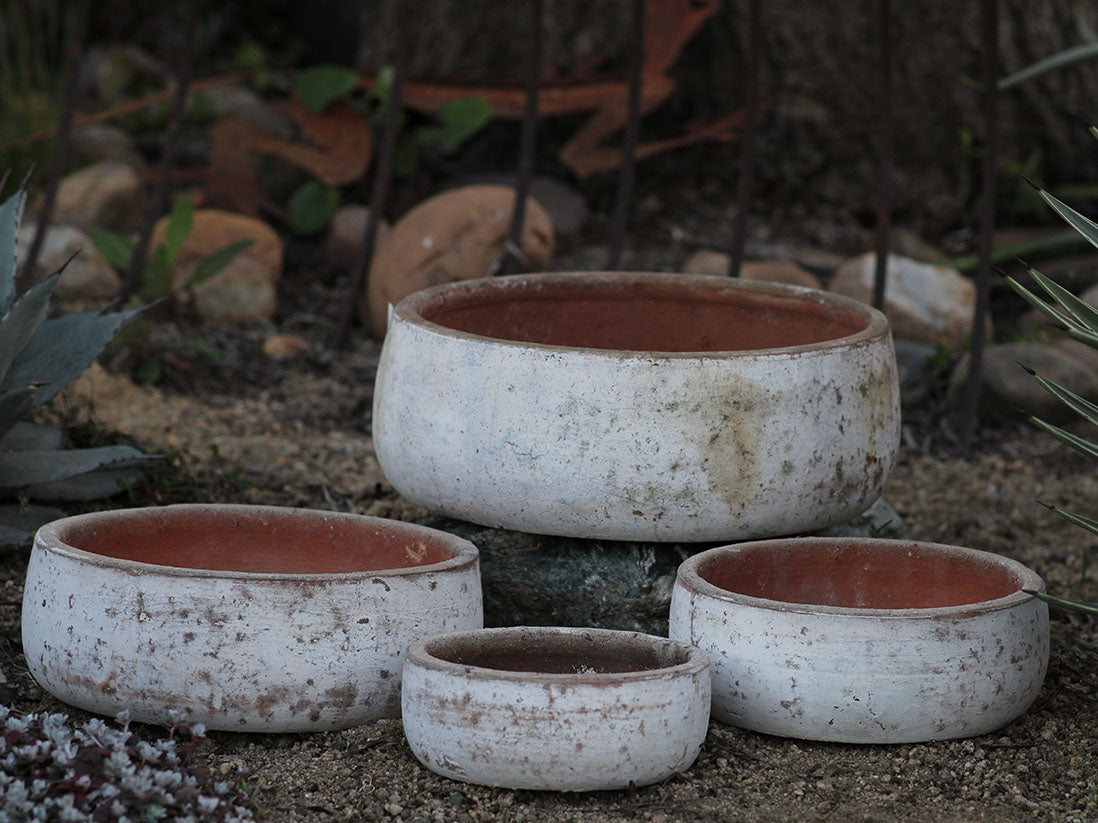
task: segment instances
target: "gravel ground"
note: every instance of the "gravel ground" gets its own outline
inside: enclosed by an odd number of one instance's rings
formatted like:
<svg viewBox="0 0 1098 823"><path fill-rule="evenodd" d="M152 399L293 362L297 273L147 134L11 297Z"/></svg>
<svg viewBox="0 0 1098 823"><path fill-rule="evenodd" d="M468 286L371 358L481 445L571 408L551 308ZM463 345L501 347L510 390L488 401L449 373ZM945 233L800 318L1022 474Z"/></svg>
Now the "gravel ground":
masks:
<svg viewBox="0 0 1098 823"><path fill-rule="evenodd" d="M1098 820L1098 779L1091 765L1098 759L1098 637L1092 622L1054 612L1052 657L1044 689L1027 715L998 733L970 740L899 746L857 746L791 741L713 724L694 768L661 784L629 791L573 795L480 788L437 777L417 763L404 740L399 721L383 721L348 731L308 736L211 733L201 752L212 769L228 778L245 777L254 788L254 808L274 820L537 821L841 820L846 821ZM201 498L346 510L416 520L428 513L398 498L379 473L369 434L369 396L378 348L365 340L338 354L317 343L313 356L275 364L258 354L265 330L207 336L228 355L220 367L179 372L164 389L142 387L98 369L67 394L57 413L71 423L92 422L100 429L124 434L150 449L177 453L174 476L192 480L155 491L161 502ZM997 551L1035 567L1056 593L1098 600L1098 542L1041 507L1036 498L1091 512L1098 489L1092 466L1024 427L998 429L982 438L970 460L950 457L946 421L927 408L913 413L907 448L886 492L913 537ZM70 711L33 684L21 654L18 614L26 556L13 552L0 557L0 668L8 677L0 695L18 711ZM323 322L300 317L282 327L313 340L323 340ZM166 323L161 335L192 335Z"/></svg>

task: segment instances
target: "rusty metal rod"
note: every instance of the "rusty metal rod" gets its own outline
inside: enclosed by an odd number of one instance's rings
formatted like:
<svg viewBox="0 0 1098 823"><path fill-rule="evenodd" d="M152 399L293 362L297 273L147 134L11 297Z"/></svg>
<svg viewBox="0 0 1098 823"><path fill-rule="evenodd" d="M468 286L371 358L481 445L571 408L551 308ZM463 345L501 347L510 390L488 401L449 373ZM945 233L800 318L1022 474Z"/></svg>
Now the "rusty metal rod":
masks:
<svg viewBox="0 0 1098 823"><path fill-rule="evenodd" d="M627 115L610 247L606 266L607 270L618 270L623 249L635 180L636 152L639 136L641 93L644 58L644 40L645 0L633 0L631 37L629 52L629 79L627 105Z"/></svg>
<svg viewBox="0 0 1098 823"><path fill-rule="evenodd" d="M970 451L978 417L979 388L981 380L991 262L992 244L995 215L995 183L997 152L997 97L999 17L997 0L981 0L981 22L983 45L983 86L984 90L983 111L984 151L982 169L982 196L979 250L979 263L976 278L976 297L971 334L969 368L964 391L960 437L962 454L967 455Z"/></svg>
<svg viewBox="0 0 1098 823"><path fill-rule="evenodd" d="M23 267L15 280L15 295L21 294L31 285L33 274L55 206L57 193L67 159L79 87L80 68L84 57L90 11L90 0L81 0L74 6L62 111L53 149L53 155L42 207L35 232Z"/></svg>
<svg viewBox="0 0 1098 823"><path fill-rule="evenodd" d="M729 277L739 277L746 239L747 219L754 173L754 148L757 123L759 71L761 48L760 38L761 22L761 0L748 0L748 60L746 76L746 113L741 143L740 166L740 180L732 242L730 248Z"/></svg>
<svg viewBox="0 0 1098 823"><path fill-rule="evenodd" d="M529 45L524 116L520 141L520 153L515 186L515 198L507 244L498 266L498 275L507 275L514 272L523 255L522 248L522 234L524 225L526 205L533 171L537 126L543 32L543 0L531 0L529 24Z"/></svg>
<svg viewBox="0 0 1098 823"><path fill-rule="evenodd" d="M875 7L878 32L880 80L879 119L880 128L879 139L880 162L879 167L877 220L875 246L875 273L872 306L883 310L887 283L887 267L891 213L891 179L894 160L894 117L892 76L893 68L890 4L889 0L876 0Z"/></svg>
<svg viewBox="0 0 1098 823"><path fill-rule="evenodd" d="M373 184L362 246L355 263L347 295L333 342L334 348L342 348L345 344L359 303L365 288L377 241L378 227L388 199L396 153L397 140L402 112L403 86L407 66L409 39L403 29L411 19L410 0L402 0L398 6L391 39L393 54L393 79L384 120L382 138L376 162Z"/></svg>
<svg viewBox="0 0 1098 823"><path fill-rule="evenodd" d="M157 187L152 207L148 209L128 270L125 275L120 291L110 305L109 309L120 309L140 287L146 258L150 247L152 234L158 218L169 209L171 172L175 161L176 149L185 114L194 60L194 42L198 11L198 0L190 0L185 5L185 16L183 50L176 73L176 86L171 117L165 131Z"/></svg>

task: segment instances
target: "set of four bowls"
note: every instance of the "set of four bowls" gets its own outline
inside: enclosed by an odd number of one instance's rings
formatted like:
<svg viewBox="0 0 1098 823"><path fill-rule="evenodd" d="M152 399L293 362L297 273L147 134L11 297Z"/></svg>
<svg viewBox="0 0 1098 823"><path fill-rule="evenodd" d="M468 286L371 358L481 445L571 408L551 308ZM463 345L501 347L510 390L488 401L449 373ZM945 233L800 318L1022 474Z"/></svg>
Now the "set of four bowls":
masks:
<svg viewBox="0 0 1098 823"><path fill-rule="evenodd" d="M48 525L37 534L24 597L24 650L33 676L57 698L91 711L158 723L179 715L221 730L317 732L401 715L411 748L426 766L449 777L492 785L577 791L649 784L690 766L703 743L710 713L718 720L772 734L850 742L902 742L984 734L1019 716L1037 696L1048 660L1046 606L1022 591L1043 588L1037 575L1009 559L974 550L916 542L813 538L758 540L701 552L680 567L671 602L669 638L590 628L484 628L477 549L460 538L420 526L354 515L247 506L176 506L76 516ZM894 354L884 316L854 301L806 289L704 277L621 273L529 275L441 286L406 298L393 312L375 387L374 435L378 459L398 492L439 512L491 526L600 539L697 541L742 540L814 530L860 513L882 492L898 448L899 416Z"/></svg>

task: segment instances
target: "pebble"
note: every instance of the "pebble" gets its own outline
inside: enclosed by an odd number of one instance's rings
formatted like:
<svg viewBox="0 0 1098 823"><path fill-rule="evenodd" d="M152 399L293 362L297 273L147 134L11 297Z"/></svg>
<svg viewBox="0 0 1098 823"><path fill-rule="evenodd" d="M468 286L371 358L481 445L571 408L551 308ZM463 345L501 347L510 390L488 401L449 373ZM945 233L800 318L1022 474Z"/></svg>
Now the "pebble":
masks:
<svg viewBox="0 0 1098 823"><path fill-rule="evenodd" d="M36 282L65 266L51 296L62 303L105 302L114 297L121 287L121 278L96 249L89 236L75 225L51 225L47 230L35 267L33 278ZM16 255L18 268L23 265L37 229L35 224L27 223L20 227L17 237Z"/></svg>
<svg viewBox="0 0 1098 823"><path fill-rule="evenodd" d="M353 271L355 266L359 265L359 258L362 249L369 209L361 205L351 204L340 207L336 212L328 228L322 247L325 258L330 265L342 271ZM391 230L387 221L379 220L375 245L375 251Z"/></svg>
<svg viewBox="0 0 1098 823"><path fill-rule="evenodd" d="M59 224L70 223L85 229L90 226L113 230L129 230L140 225L143 208L140 179L134 167L126 163L114 161L101 161L78 170L64 177L58 187L54 209L51 220Z"/></svg>

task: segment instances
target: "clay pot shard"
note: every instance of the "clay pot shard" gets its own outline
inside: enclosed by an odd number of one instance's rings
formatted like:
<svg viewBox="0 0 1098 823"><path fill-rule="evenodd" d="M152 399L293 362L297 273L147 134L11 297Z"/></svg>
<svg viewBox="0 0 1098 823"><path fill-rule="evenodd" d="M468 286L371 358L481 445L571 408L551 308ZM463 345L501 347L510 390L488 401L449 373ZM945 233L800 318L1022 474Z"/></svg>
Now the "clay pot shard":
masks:
<svg viewBox="0 0 1098 823"><path fill-rule="evenodd" d="M78 515L49 523L37 532L27 574L22 616L23 647L34 680L59 699L91 712L113 715L126 708L135 721L165 724L179 718L221 730L279 732L342 729L383 717L398 717L401 668L406 647L420 637L483 625L478 554L473 544L448 534L412 524L349 514L258 506L184 505Z"/></svg>

